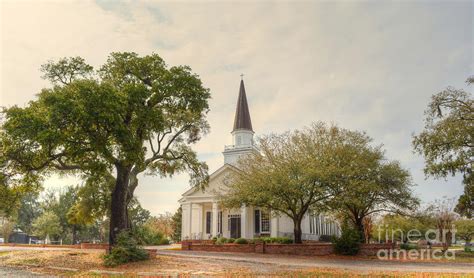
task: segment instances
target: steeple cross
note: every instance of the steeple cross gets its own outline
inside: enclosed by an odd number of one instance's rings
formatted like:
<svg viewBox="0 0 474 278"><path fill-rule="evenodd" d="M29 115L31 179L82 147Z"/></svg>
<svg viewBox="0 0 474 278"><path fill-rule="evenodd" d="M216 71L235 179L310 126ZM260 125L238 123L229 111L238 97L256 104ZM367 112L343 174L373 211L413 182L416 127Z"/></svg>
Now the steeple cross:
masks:
<svg viewBox="0 0 474 278"><path fill-rule="evenodd" d="M243 75L243 73L240 75L241 79L242 81L243 79L244 73Z"/></svg>

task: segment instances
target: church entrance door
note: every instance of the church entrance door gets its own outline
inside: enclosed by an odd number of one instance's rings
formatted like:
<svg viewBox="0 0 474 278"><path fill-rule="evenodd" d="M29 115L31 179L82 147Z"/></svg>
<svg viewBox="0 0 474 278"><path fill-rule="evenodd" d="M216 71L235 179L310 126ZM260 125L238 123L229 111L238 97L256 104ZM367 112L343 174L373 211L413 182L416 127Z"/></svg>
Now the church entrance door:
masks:
<svg viewBox="0 0 474 278"><path fill-rule="evenodd" d="M241 237L241 216L240 214L238 215L229 215L229 221L230 233L230 237L235 239Z"/></svg>

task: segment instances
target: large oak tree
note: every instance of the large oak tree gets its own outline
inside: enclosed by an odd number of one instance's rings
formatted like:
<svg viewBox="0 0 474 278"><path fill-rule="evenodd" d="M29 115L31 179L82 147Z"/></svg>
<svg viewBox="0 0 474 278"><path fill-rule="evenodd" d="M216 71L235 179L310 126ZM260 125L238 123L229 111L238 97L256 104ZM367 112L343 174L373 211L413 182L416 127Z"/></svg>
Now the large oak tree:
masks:
<svg viewBox="0 0 474 278"><path fill-rule="evenodd" d="M156 175L167 176L186 170L190 173L190 183L194 186L204 185L208 182L207 166L199 161L190 146L199 140L208 129L206 117L210 95L197 75L187 66L168 67L158 55L154 54L141 57L134 53L112 53L105 64L96 71L81 58L66 58L43 66L44 77L53 83L52 87L43 89L34 100L24 107L14 106L3 110L4 119L1 132L2 174L10 180L25 184L36 182L37 178L56 172L76 174L85 179L100 176L113 176L113 188L111 196L109 241L113 246L118 233L130 227L127 208L139 183L139 174L146 172ZM9 186L9 182L4 182L5 187Z"/></svg>

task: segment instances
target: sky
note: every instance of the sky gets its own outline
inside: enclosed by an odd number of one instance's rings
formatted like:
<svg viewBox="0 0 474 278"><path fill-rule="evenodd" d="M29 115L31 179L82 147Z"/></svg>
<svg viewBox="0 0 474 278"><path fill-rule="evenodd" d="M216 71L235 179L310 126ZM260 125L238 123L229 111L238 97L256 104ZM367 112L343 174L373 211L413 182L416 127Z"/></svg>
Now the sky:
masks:
<svg viewBox="0 0 474 278"><path fill-rule="evenodd" d="M189 65L210 90L212 96L208 118L212 131L194 147L200 158L208 163L211 172L223 165L223 146L231 144L231 132L241 73L243 73L253 126L257 136L302 128L317 120L332 123L348 129L365 131L378 144L383 144L388 158L398 160L412 173L416 194L426 203L442 197L457 198L463 190L460 177L436 180L423 175L424 159L413 152L411 137L422 130L424 113L432 95L450 86L473 92L464 81L473 73L474 37L473 30L474 4L468 1L302 1L293 2L275 1L240 2L178 1L173 2L143 1L16 1L2 0L0 6L0 106L25 105L43 88L51 85L41 79L40 66L48 61L71 56L80 56L95 67L101 66L111 52L132 51L142 55L157 53L170 65ZM136 193L143 207L155 214L176 211L181 194L189 188L187 174L181 174L168 179L142 175ZM57 188L79 182L73 178L52 177L45 182L45 188Z"/></svg>

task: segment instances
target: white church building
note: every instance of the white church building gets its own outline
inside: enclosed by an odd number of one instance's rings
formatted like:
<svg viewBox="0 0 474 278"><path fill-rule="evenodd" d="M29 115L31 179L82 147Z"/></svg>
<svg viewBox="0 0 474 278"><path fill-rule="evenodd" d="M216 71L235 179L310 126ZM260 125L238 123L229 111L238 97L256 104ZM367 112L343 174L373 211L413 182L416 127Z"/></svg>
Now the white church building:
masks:
<svg viewBox="0 0 474 278"><path fill-rule="evenodd" d="M227 209L219 207L217 192L221 192L225 185L225 181L231 172L236 170L237 161L241 156L258 151L253 140L254 134L243 80L241 80L232 135L233 144L224 147L224 164L210 175L209 185L204 190L192 188L185 192L179 202L182 208L182 239L209 239L213 237L240 238L240 237L249 239L261 236L282 237L293 237L293 221L286 216L273 216L270 212L256 207L244 206L239 209ZM333 235L341 233L338 224L330 218L322 215L315 215L308 213L302 221L303 240L319 240L320 235Z"/></svg>

